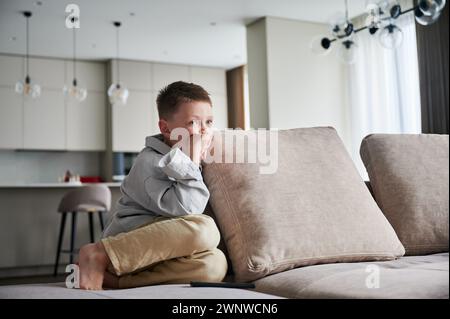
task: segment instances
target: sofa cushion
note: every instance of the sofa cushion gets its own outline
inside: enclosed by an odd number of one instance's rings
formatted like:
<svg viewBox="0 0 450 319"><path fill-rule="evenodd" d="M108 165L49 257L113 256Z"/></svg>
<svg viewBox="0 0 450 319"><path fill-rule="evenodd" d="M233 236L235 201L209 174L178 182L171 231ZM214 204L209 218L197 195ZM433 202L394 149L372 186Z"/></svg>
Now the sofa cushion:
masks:
<svg viewBox="0 0 450 319"><path fill-rule="evenodd" d="M376 260L390 260L403 255L404 249L391 226L379 209L356 169L337 134L333 128L323 127L279 131L276 151L278 156L278 168L274 174L261 174L260 164L244 163L213 163L205 165L203 169L204 179L210 191L210 201L229 254L237 281L250 281L275 273L296 267L322 263L346 262ZM253 137L248 139L249 150L258 144L269 142L263 138L258 140ZM232 145L222 143L224 157L229 152L235 152ZM240 133L249 136L257 134L254 130Z"/></svg>
<svg viewBox="0 0 450 319"><path fill-rule="evenodd" d="M384 299L393 298L397 299L410 298L419 299L426 298L435 299L440 298L449 299L449 257L448 253L434 255L403 257L394 261L332 264L304 267L265 277L255 282L257 291L282 296L288 298L379 298Z"/></svg>
<svg viewBox="0 0 450 319"><path fill-rule="evenodd" d="M226 258L228 267L227 268L227 275L232 275L233 273L231 261L224 240L223 235L221 234L219 243L217 248L223 252ZM220 232L220 228L218 224L217 219L209 202L208 203L203 213L204 214L211 217L214 221L218 227L218 228Z"/></svg>
<svg viewBox="0 0 450 319"><path fill-rule="evenodd" d="M407 255L416 255L443 252L447 252L449 247L449 135L402 135L374 134L366 137L362 142L360 152L368 173L375 198L383 212L391 223L405 248Z"/></svg>
<svg viewBox="0 0 450 319"><path fill-rule="evenodd" d="M280 299L281 297L257 292L253 290L248 290L232 288L200 287L192 287L186 284L158 285L128 289L106 290L97 291L76 289L69 289L65 287L65 283L51 283L47 284L36 284L22 285L0 286L0 299L181 299Z"/></svg>

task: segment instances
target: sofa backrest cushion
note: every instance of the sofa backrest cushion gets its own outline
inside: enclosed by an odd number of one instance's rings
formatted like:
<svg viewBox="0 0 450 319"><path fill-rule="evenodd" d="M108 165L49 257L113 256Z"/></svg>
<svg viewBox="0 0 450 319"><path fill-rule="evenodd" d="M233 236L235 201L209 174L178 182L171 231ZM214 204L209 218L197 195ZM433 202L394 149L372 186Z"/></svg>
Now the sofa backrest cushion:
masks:
<svg viewBox="0 0 450 319"><path fill-rule="evenodd" d="M442 252L448 252L449 247L449 135L416 134L374 134L366 137L362 142L360 152L368 173L375 198L381 209L391 223L404 246L408 255L418 255Z"/></svg>
<svg viewBox="0 0 450 319"><path fill-rule="evenodd" d="M323 263L368 261L377 260L391 260L404 254L404 249L394 231L378 207L356 169L343 144L334 129L329 127L320 127L279 131L277 150L278 160L278 168L274 174L261 174L260 164L244 163L213 163L204 165L203 170L204 179L210 191L210 202L226 245L237 281L251 281L268 275L297 267ZM249 138L247 144L250 149L257 144L261 144L261 140ZM231 151L235 152L234 147L222 143L224 154ZM247 135L256 134L255 130L241 133Z"/></svg>

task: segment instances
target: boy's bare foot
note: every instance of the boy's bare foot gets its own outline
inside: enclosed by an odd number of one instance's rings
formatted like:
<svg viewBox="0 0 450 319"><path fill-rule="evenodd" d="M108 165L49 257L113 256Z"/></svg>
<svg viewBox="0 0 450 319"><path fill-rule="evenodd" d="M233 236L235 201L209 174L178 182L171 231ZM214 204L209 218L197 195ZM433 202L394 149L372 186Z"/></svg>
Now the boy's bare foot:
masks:
<svg viewBox="0 0 450 319"><path fill-rule="evenodd" d="M80 249L79 256L80 284L80 289L93 290L102 290L102 286L105 272L108 265L110 261L101 242L98 243L85 245Z"/></svg>
<svg viewBox="0 0 450 319"><path fill-rule="evenodd" d="M117 289L119 288L119 277L105 270L103 282L103 286L104 288Z"/></svg>

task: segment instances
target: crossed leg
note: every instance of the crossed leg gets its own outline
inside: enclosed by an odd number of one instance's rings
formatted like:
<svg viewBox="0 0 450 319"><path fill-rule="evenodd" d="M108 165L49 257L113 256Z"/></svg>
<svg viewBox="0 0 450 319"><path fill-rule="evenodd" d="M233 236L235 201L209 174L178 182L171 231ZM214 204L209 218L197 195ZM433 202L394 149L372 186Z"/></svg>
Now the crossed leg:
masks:
<svg viewBox="0 0 450 319"><path fill-rule="evenodd" d="M101 290L105 278L110 284L116 282L119 287L134 287L159 283L185 283L191 280L207 280L221 281L225 275L227 266L223 253L216 249L220 239L220 234L212 218L202 214L200 215L191 215L175 218L160 218L156 221L132 231L103 239L100 243L85 245L80 251L79 261L80 271L80 288L85 289ZM120 278L115 282L113 275L104 276L107 270Z"/></svg>
<svg viewBox="0 0 450 319"><path fill-rule="evenodd" d="M214 248L214 249L194 254L190 256L176 258L161 262L145 270L132 274L117 277L116 285L110 288L127 288L144 286L158 284L186 284L192 281L221 282L225 276L227 271L227 264L226 259L221 250Z"/></svg>

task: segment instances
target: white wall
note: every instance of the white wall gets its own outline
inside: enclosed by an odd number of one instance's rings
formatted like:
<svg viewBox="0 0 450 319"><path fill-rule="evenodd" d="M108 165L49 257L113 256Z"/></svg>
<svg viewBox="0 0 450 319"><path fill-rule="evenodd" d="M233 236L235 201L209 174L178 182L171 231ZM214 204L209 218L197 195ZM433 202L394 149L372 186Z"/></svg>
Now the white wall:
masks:
<svg viewBox="0 0 450 319"><path fill-rule="evenodd" d="M309 47L312 39L319 35L329 34L328 25L322 24L269 17L265 17L247 27L247 41L251 124L252 128L265 127L284 129L319 126L334 126L348 149L350 149L350 132L345 90L345 70L334 53L325 57L313 55Z"/></svg>
<svg viewBox="0 0 450 319"><path fill-rule="evenodd" d="M267 54L266 25L265 20L260 20L247 27L247 64L249 97L250 121L250 128L269 128L268 81L267 77L268 67Z"/></svg>

